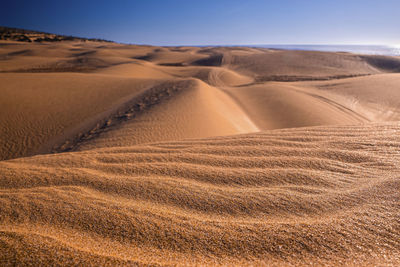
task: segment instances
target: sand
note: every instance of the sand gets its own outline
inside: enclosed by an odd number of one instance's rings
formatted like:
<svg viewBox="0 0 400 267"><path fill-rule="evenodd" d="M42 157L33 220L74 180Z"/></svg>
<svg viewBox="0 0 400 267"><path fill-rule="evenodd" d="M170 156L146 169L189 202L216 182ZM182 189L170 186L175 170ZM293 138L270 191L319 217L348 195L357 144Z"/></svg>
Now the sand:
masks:
<svg viewBox="0 0 400 267"><path fill-rule="evenodd" d="M72 41L33 43L0 41L0 265L169 266L223 265L284 266L330 265L335 266L396 265L400 260L400 194L400 147L399 70L400 58L341 53L287 51L240 47L159 47L124 45L112 43Z"/></svg>

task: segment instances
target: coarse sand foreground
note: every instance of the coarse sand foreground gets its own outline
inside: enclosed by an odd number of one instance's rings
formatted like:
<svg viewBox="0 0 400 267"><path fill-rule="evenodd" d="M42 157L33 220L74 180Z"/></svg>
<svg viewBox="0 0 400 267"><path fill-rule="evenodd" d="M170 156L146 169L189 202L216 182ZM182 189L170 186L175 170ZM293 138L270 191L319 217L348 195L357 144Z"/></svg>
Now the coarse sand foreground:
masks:
<svg viewBox="0 0 400 267"><path fill-rule="evenodd" d="M269 131L261 133L113 148L108 148L24 158L0 162L1 191L0 218L0 261L4 265L179 265L311 265L386 265L399 263L400 231L400 161L399 122L358 126L312 127Z"/></svg>

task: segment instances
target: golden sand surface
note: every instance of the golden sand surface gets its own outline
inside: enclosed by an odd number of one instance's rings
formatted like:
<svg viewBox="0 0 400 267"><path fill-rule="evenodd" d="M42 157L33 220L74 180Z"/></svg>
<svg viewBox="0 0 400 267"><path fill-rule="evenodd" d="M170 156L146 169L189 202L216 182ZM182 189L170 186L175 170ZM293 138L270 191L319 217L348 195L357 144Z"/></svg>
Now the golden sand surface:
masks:
<svg viewBox="0 0 400 267"><path fill-rule="evenodd" d="M163 47L124 45L115 43L71 41L34 43L0 41L0 265L127 266L307 266L311 265L346 266L395 266L400 260L400 74L400 59L396 57L370 56L342 53L273 50L241 47Z"/></svg>

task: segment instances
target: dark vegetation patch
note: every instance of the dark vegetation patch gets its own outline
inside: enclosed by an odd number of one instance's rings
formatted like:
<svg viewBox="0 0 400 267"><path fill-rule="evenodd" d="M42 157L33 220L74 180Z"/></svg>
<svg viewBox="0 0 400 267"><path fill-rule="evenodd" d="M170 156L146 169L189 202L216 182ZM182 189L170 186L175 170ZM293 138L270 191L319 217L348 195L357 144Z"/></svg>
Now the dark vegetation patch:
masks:
<svg viewBox="0 0 400 267"><path fill-rule="evenodd" d="M341 79L357 77L371 75L369 74L351 74L349 75L344 75L322 76L308 76L286 75L273 75L259 76L255 78L255 81L258 82L277 81L282 82L308 81L321 81L328 80Z"/></svg>
<svg viewBox="0 0 400 267"><path fill-rule="evenodd" d="M153 57L153 55L152 54L148 54L146 55L133 57L133 59L143 60L150 61Z"/></svg>
<svg viewBox="0 0 400 267"><path fill-rule="evenodd" d="M220 66L222 65L223 55L221 54L215 54L217 55L212 55L206 58L200 59L197 60L192 62L191 65L200 66Z"/></svg>
<svg viewBox="0 0 400 267"><path fill-rule="evenodd" d="M44 65L26 69L19 69L3 71L0 71L0 73L41 73L62 72L92 72L98 69L104 68L121 64L127 63L129 62L122 62L111 64L107 62L100 59L93 58L87 57L80 57L69 60L65 60L57 62L53 64Z"/></svg>
<svg viewBox="0 0 400 267"><path fill-rule="evenodd" d="M176 47L178 48L169 48L169 51L174 52L187 52L190 50L188 49L182 48Z"/></svg>
<svg viewBox="0 0 400 267"><path fill-rule="evenodd" d="M0 40L6 40L26 42L39 42L37 43L45 42L49 42L72 41L87 41L108 42L112 42L112 41L96 38L86 38L70 36L54 34L43 32L14 28L0 26Z"/></svg>
<svg viewBox="0 0 400 267"><path fill-rule="evenodd" d="M81 57L95 54L96 52L95 50L91 50L89 51L85 51L78 53L72 55L72 57Z"/></svg>
<svg viewBox="0 0 400 267"><path fill-rule="evenodd" d="M11 58L15 56L19 56L22 55L27 56L32 55L32 51L28 49L23 50L15 51L0 55L0 60L6 60Z"/></svg>
<svg viewBox="0 0 400 267"><path fill-rule="evenodd" d="M161 63L157 65L164 66L170 66L181 67L186 66L188 65L184 63L180 63L179 62L175 63Z"/></svg>

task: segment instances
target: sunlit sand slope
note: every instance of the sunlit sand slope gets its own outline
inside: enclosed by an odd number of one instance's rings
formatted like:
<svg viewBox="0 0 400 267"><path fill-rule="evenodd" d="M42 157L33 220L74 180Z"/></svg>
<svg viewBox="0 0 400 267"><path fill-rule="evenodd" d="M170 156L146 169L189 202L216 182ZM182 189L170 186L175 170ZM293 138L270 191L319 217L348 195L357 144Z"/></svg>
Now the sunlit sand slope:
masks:
<svg viewBox="0 0 400 267"><path fill-rule="evenodd" d="M234 98L252 119L260 129L264 130L271 129L288 128L319 125L356 124L369 120L360 112L353 111L352 103L345 98L340 96L327 94L311 88L304 88L291 83L283 83L271 82L264 84L249 86L230 88L225 89L228 94Z"/></svg>
<svg viewBox="0 0 400 267"><path fill-rule="evenodd" d="M316 89L322 94L329 95L342 96L347 100L342 103L348 103L348 107L363 115L372 121L393 121L400 120L400 74L396 73L392 73L390 74L382 74L363 77L358 77L349 79L335 80L319 82L306 82L296 83L296 85L309 89Z"/></svg>
<svg viewBox="0 0 400 267"><path fill-rule="evenodd" d="M114 113L127 102L156 82L151 80L146 80L123 77L115 78L111 76L92 74L66 73L23 73L2 73L0 77L0 160L5 159L31 155L37 153L51 151L52 146L62 142L66 139L89 130L104 118Z"/></svg>
<svg viewBox="0 0 400 267"><path fill-rule="evenodd" d="M397 120L400 114L396 100L399 96L397 86L400 76L391 72L400 72L400 59L396 57L370 56L352 54L303 51L286 51L240 47L160 47L127 45L93 41L74 41L27 43L0 40L0 160L46 153L111 146L123 146L151 142L189 138L199 138L272 129L321 125L354 124L368 122Z"/></svg>
<svg viewBox="0 0 400 267"><path fill-rule="evenodd" d="M129 146L137 144L159 141L174 140L178 140L188 138L198 138L227 135L242 133L257 132L258 128L236 102L226 94L220 90L196 79L178 81L163 83L153 89L160 95L165 91L177 91L173 96L167 99L155 96L150 96L140 104L144 106L142 111L133 109L127 116L134 117L104 131L100 131L96 137L89 140L77 140L77 145L74 149L90 149L102 147ZM155 99L153 105L150 99Z"/></svg>
<svg viewBox="0 0 400 267"><path fill-rule="evenodd" d="M2 266L23 265L118 265L122 264L141 265L266 265L315 264L342 265L395 264L399 262L400 240L398 233L400 229L400 123L356 125L289 129L215 138L181 141L38 156L0 162L0 261Z"/></svg>

